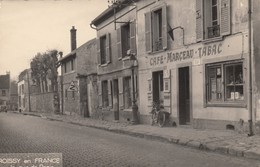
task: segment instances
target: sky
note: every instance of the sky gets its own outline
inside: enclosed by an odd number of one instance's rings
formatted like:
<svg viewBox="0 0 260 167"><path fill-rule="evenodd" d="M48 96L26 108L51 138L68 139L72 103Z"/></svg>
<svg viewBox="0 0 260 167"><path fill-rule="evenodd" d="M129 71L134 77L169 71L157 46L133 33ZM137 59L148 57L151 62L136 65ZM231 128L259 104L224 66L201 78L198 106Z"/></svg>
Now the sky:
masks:
<svg viewBox="0 0 260 167"><path fill-rule="evenodd" d="M107 8L108 4L107 0L0 0L0 75L4 75L9 70L12 78L17 80L18 75L25 69L30 68L30 62L38 52L46 52L47 50L56 49L63 52L63 55L67 55L70 51L70 30L74 25L77 30L77 48L89 40L96 37L96 31L90 28L91 21Z"/></svg>

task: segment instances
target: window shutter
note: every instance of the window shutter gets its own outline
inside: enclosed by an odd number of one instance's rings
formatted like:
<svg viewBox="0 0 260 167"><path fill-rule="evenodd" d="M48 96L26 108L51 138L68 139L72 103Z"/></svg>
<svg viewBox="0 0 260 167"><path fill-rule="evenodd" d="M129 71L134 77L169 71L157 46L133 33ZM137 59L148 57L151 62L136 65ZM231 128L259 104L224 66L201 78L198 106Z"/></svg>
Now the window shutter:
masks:
<svg viewBox="0 0 260 167"><path fill-rule="evenodd" d="M107 33L106 36L106 57L107 63L110 63L111 61L111 42L109 41L111 41L110 37L110 33Z"/></svg>
<svg viewBox="0 0 260 167"><path fill-rule="evenodd" d="M121 59L122 57L122 50L121 35L121 27L117 29L117 49L118 59Z"/></svg>
<svg viewBox="0 0 260 167"><path fill-rule="evenodd" d="M150 106L150 108L153 104L153 94L152 90L153 90L152 80L150 77L148 80L148 96L147 94L148 100L148 106Z"/></svg>
<svg viewBox="0 0 260 167"><path fill-rule="evenodd" d="M130 48L133 53L136 53L136 22L134 19L134 21L130 23Z"/></svg>
<svg viewBox="0 0 260 167"><path fill-rule="evenodd" d="M162 45L164 50L167 49L167 36L168 38L167 32L168 34L167 29L167 6L165 5L163 6L162 7Z"/></svg>
<svg viewBox="0 0 260 167"><path fill-rule="evenodd" d="M231 33L231 21L230 17L231 5L230 0L221 0L221 4L220 21L220 32L222 36L225 35L227 35Z"/></svg>
<svg viewBox="0 0 260 167"><path fill-rule="evenodd" d="M101 86L102 82L100 81L97 82L98 86L98 98L99 102L98 100L99 104L99 107L102 107L102 84Z"/></svg>
<svg viewBox="0 0 260 167"><path fill-rule="evenodd" d="M163 77L164 91L164 106L166 107L170 107L171 105L171 70L166 69L165 71L164 69L164 75L163 73L164 77L163 75L164 79Z"/></svg>
<svg viewBox="0 0 260 167"><path fill-rule="evenodd" d="M108 95L109 107L112 107L112 92L111 88L112 84L111 82L113 81L109 80L108 81Z"/></svg>
<svg viewBox="0 0 260 167"><path fill-rule="evenodd" d="M123 93L123 79L121 76L119 79L118 77L118 81L119 95L119 104L120 108L123 108L124 104L124 103L123 99L124 101Z"/></svg>
<svg viewBox="0 0 260 167"><path fill-rule="evenodd" d="M199 41L203 40L204 36L203 18L203 0L196 0L196 35L197 41Z"/></svg>
<svg viewBox="0 0 260 167"><path fill-rule="evenodd" d="M101 58L100 55L101 57L100 52L100 38L97 38L97 57L98 65L102 64L101 63Z"/></svg>
<svg viewBox="0 0 260 167"><path fill-rule="evenodd" d="M146 14L145 12L145 42L146 52L152 52L152 46L151 31L151 12L147 12Z"/></svg>

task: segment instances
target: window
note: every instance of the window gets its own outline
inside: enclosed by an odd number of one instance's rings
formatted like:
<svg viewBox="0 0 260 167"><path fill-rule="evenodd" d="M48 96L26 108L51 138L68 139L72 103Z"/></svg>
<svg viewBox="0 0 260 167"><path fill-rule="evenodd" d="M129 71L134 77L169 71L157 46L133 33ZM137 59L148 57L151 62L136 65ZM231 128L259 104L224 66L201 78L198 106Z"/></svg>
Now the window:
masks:
<svg viewBox="0 0 260 167"><path fill-rule="evenodd" d="M65 91L65 98L68 98L68 93L66 92L68 92L66 88Z"/></svg>
<svg viewBox="0 0 260 167"><path fill-rule="evenodd" d="M2 90L2 96L6 96L6 90Z"/></svg>
<svg viewBox="0 0 260 167"><path fill-rule="evenodd" d="M244 91L243 70L243 63L241 62L226 62L222 63L212 64L206 65L206 76L207 84L206 88L207 96L207 102L212 104L213 103L239 103L244 100Z"/></svg>
<svg viewBox="0 0 260 167"><path fill-rule="evenodd" d="M123 90L124 96L124 105L126 109L131 107L132 106L132 102L131 89L131 77L129 76L130 77L125 77L123 81L123 86L124 92Z"/></svg>
<svg viewBox="0 0 260 167"><path fill-rule="evenodd" d="M127 52L130 48L130 26L131 25L127 24L123 26L122 27L122 42L123 40L122 45L122 57L126 57L127 56Z"/></svg>
<svg viewBox="0 0 260 167"><path fill-rule="evenodd" d="M67 63L65 62L63 66L64 66L64 73L67 73Z"/></svg>
<svg viewBox="0 0 260 167"><path fill-rule="evenodd" d="M99 38L98 39L97 43L98 57L97 55L98 60L98 64L100 65L107 64L111 62L111 52L110 39L110 35L109 33L105 35L104 35Z"/></svg>
<svg viewBox="0 0 260 167"><path fill-rule="evenodd" d="M230 34L231 32L230 10L231 6L230 5L230 0L196 0L196 11L197 15L196 18L196 22L197 40L209 39L219 37Z"/></svg>
<svg viewBox="0 0 260 167"><path fill-rule="evenodd" d="M75 70L74 69L74 62L75 62L73 58L70 62L71 66L71 71Z"/></svg>
<svg viewBox="0 0 260 167"><path fill-rule="evenodd" d="M104 36L100 38L100 48L101 60L101 64L105 64L106 62L106 36Z"/></svg>
<svg viewBox="0 0 260 167"><path fill-rule="evenodd" d="M108 81L106 80L107 81L102 81L102 105L103 107L107 107L109 105L108 96Z"/></svg>
<svg viewBox="0 0 260 167"><path fill-rule="evenodd" d="M125 24L117 29L117 51L119 61L120 59L126 57L127 55L128 57L127 52L129 49L132 53L136 53L136 22L135 20L126 24Z"/></svg>
<svg viewBox="0 0 260 167"><path fill-rule="evenodd" d="M145 27L146 47L146 51L149 52L153 52L162 50L167 48L167 32L166 28L167 24L166 7L166 5L162 5L145 14Z"/></svg>

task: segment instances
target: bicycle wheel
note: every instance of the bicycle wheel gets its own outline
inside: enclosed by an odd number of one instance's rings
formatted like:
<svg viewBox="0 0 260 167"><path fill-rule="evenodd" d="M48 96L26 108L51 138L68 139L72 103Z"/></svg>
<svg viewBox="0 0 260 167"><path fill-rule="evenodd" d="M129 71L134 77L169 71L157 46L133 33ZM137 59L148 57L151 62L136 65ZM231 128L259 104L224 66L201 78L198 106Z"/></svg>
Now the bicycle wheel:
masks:
<svg viewBox="0 0 260 167"><path fill-rule="evenodd" d="M160 112L158 116L158 123L159 127L163 127L165 125L166 115L165 113L161 112Z"/></svg>

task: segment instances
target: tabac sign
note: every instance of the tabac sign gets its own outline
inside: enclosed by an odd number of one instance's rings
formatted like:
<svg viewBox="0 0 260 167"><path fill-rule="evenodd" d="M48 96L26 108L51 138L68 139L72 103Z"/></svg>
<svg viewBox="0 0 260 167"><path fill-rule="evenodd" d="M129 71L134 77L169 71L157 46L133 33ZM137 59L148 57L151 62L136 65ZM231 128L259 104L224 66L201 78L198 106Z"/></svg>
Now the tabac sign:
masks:
<svg viewBox="0 0 260 167"><path fill-rule="evenodd" d="M154 66L165 65L169 63L179 62L192 60L195 59L201 59L213 57L224 56L237 54L241 54L242 52L242 38L240 37L234 37L231 41L231 39L224 41L205 45L203 44L199 44L192 46L187 49L181 49L173 51L165 52L161 54L156 56L152 56L149 60L149 64L150 66ZM241 38L240 40L236 38Z"/></svg>

